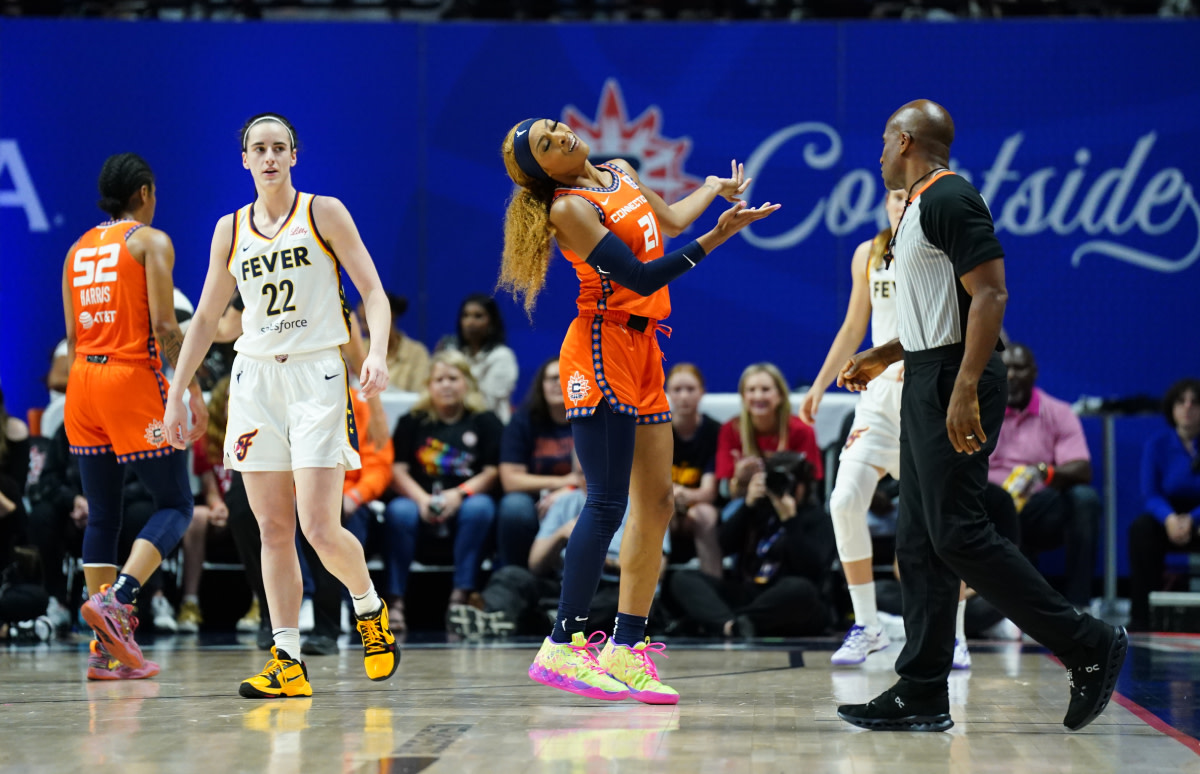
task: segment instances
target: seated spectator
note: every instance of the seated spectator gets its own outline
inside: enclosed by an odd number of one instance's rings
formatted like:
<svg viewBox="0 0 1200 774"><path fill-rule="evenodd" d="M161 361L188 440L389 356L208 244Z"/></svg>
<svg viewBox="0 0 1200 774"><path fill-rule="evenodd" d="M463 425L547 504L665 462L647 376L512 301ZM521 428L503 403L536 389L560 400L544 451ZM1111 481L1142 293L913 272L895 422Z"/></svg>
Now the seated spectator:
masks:
<svg viewBox="0 0 1200 774"><path fill-rule="evenodd" d="M574 471L572 431L566 417L566 408L559 376L558 356L544 362L538 370L525 401L504 428L501 445L499 475L504 494L498 507L497 540L499 565L527 566L530 547L539 530L539 523L555 500L582 485L582 475Z"/></svg>
<svg viewBox="0 0 1200 774"><path fill-rule="evenodd" d="M791 413L786 379L775 365L763 362L748 366L741 375L738 389L742 404L740 415L722 425L718 438L715 474L724 495L732 501L723 514L725 518L739 507L752 476L765 470L765 459L775 452L789 450L804 454L813 467L814 482L824 480L823 465L814 430Z"/></svg>
<svg viewBox="0 0 1200 774"><path fill-rule="evenodd" d="M25 490L30 468L30 450L31 444L29 430L25 422L8 414L4 401L3 392L0 388L0 568L7 567L12 561L12 549L27 542L26 515L24 504Z"/></svg>
<svg viewBox="0 0 1200 774"><path fill-rule="evenodd" d="M815 466L802 454L782 450L771 457L764 470L753 473L747 483L744 501L720 527L720 544L724 553L738 555L734 577L726 581L695 570L678 571L668 580L672 598L688 622L710 635L728 637L820 635L830 623L831 600L826 594L836 550L830 518L813 496Z"/></svg>
<svg viewBox="0 0 1200 774"><path fill-rule="evenodd" d="M720 423L698 410L705 391L704 379L699 369L691 363L680 363L672 367L666 379L666 391L671 405L674 446L672 472L674 491L675 512L670 525L675 562L685 561L693 555L698 558L700 571L718 579L722 576L721 552L717 532L719 517L715 504L717 493L715 463Z"/></svg>
<svg viewBox="0 0 1200 774"><path fill-rule="evenodd" d="M1131 630L1144 631L1150 629L1149 592L1162 588L1165 556L1168 551L1200 552L1200 408L1200 379L1186 378L1175 383L1166 393L1162 409L1170 428L1151 437L1144 448L1141 475L1142 492L1147 512L1133 522L1129 531L1129 551L1131 574Z"/></svg>
<svg viewBox="0 0 1200 774"><path fill-rule="evenodd" d="M70 453L65 428L60 425L52 438L35 444L31 451L31 466L27 494L30 505L28 521L28 537L42 558L45 586L50 595L69 608L79 606L73 589L67 589L67 577L63 570L63 558L82 556L82 540L88 517L88 503L83 493L76 460Z"/></svg>
<svg viewBox="0 0 1200 774"><path fill-rule="evenodd" d="M444 337L437 345L436 351L455 350L465 355L470 365L471 372L488 408L504 423L508 423L511 413L510 399L518 377L518 364L514 353L505 343L505 327L495 300L486 294L471 294L463 301L459 310L456 334Z"/></svg>
<svg viewBox="0 0 1200 774"><path fill-rule="evenodd" d="M495 503L490 494L496 484L502 424L487 408L472 376L470 363L464 355L450 349L433 355L429 384L409 413L399 419L394 432L394 487L400 494L387 505L388 532L398 542L388 552L396 570L391 589L399 602L406 590L409 567L421 542L433 548L453 547L454 576L450 604L467 604L476 588L481 555L495 516ZM389 617L394 628L403 618L403 605L389 606Z"/></svg>
<svg viewBox="0 0 1200 774"><path fill-rule="evenodd" d="M1069 405L1035 386L1038 370L1033 354L1027 346L1014 342L1002 353L1008 375L1008 405L997 444L990 459L989 482L1003 487L1014 499L1020 518L1020 546L1033 562L1039 552L1066 546L1066 558L1064 596L1079 609L1087 608L1091 597L1096 539L1101 509L1099 497L1092 485L1090 456L1081 422Z"/></svg>
<svg viewBox="0 0 1200 774"><path fill-rule="evenodd" d="M430 365L430 354L428 348L421 342L405 335L398 323L408 310L408 300L387 290L386 294L391 310L392 329L390 333L386 358L389 372L389 388L409 392L420 392L428 380ZM365 314L360 301L358 312L358 316L361 320Z"/></svg>
<svg viewBox="0 0 1200 774"><path fill-rule="evenodd" d="M507 565L492 575L482 594L482 608L461 605L451 608L448 620L452 632L465 636L492 636L510 634L541 634L546 627L547 617L555 615L561 590L561 573L566 546L586 499L586 492L581 488L558 497L547 510L530 551L528 566ZM614 628L618 606L620 571L620 551L625 521L624 518L610 542L600 582L590 607L589 629L608 632ZM649 632L661 631L664 621L656 604L652 609L647 627ZM664 537L660 580L672 548L668 532Z"/></svg>
<svg viewBox="0 0 1200 774"><path fill-rule="evenodd" d="M223 466L223 445L227 419L228 397L230 380L227 375L215 384L208 400L209 421L206 435L197 440L192 449L193 472L200 482L201 492L195 499L192 521L182 539L183 563L183 582L181 602L177 619L178 632L196 633L204 622L199 602L199 589L209 541L228 541L232 546L232 538L227 530L229 511L224 498L230 487L232 472Z"/></svg>

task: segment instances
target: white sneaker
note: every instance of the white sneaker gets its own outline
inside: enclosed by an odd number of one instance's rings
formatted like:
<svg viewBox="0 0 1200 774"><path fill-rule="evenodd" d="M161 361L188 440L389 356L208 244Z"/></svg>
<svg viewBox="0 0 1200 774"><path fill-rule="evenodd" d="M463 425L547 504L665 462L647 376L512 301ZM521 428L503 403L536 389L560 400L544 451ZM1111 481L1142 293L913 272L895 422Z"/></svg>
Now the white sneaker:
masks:
<svg viewBox="0 0 1200 774"><path fill-rule="evenodd" d="M299 616L299 631L302 633L308 633L315 627L314 608L312 600L308 598L303 598Z"/></svg>
<svg viewBox="0 0 1200 774"><path fill-rule="evenodd" d="M954 648L952 663L952 669L965 670L971 668L972 660L968 648L966 640L956 638Z"/></svg>
<svg viewBox="0 0 1200 774"><path fill-rule="evenodd" d="M164 595L154 595L151 601L151 610L154 626L161 631L175 632L179 629L175 618L174 609Z"/></svg>
<svg viewBox="0 0 1200 774"><path fill-rule="evenodd" d="M870 653L885 649L890 643L888 638L880 626L864 627L855 623L848 632L840 648L833 655L830 662L834 665L855 665L863 663Z"/></svg>

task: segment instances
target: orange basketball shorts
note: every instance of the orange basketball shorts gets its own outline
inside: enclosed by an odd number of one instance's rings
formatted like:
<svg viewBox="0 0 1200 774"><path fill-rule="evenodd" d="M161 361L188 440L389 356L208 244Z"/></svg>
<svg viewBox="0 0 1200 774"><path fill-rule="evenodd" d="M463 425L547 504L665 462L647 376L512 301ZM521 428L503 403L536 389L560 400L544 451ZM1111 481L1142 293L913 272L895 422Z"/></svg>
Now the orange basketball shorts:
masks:
<svg viewBox="0 0 1200 774"><path fill-rule="evenodd" d="M603 398L614 412L636 416L639 425L671 422L671 414L664 387L663 356L656 337L657 324L652 320L643 332L618 321L629 317L615 312L609 316L584 312L572 322L560 350L559 370L568 419L591 416Z"/></svg>
<svg viewBox="0 0 1200 774"><path fill-rule="evenodd" d="M64 421L71 453L76 455L115 454L118 462L163 456L176 450L168 444L162 421L169 384L154 361L124 361L90 362L81 354L71 366L64 412Z"/></svg>

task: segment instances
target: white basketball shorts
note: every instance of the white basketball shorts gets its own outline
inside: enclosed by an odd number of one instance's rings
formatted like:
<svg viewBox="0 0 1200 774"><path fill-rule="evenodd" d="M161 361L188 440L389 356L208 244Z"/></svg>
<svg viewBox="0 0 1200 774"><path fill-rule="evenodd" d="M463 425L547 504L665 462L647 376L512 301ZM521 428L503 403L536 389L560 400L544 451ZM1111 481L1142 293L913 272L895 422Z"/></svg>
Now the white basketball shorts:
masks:
<svg viewBox="0 0 1200 774"><path fill-rule="evenodd" d="M350 399L347 368L338 350L334 348L307 353L260 357L239 353L233 362L229 395L228 421L224 449L225 467L241 471L288 471L307 467L326 468L342 465L348 470L361 468L356 427Z"/></svg>
<svg viewBox="0 0 1200 774"><path fill-rule="evenodd" d="M882 469L899 480L900 442L900 416L902 384L901 378L903 361L890 365L885 372L870 382L857 403L852 427L840 455L840 461L855 460Z"/></svg>

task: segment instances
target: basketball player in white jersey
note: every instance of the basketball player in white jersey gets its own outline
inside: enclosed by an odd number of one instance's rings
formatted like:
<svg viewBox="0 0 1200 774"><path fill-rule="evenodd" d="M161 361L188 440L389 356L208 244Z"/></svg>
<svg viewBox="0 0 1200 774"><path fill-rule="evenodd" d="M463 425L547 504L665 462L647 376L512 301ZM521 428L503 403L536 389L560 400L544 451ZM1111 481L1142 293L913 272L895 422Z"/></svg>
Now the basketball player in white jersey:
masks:
<svg viewBox="0 0 1200 774"><path fill-rule="evenodd" d="M202 295L185 337L169 395L164 422L172 445L184 448L186 421L182 400L187 385L213 339L218 319L237 288L245 305L232 373L224 464L242 473L248 498L261 530L263 580L273 628L273 656L261 673L241 683L239 694L250 699L312 695L305 664L300 660L298 620L303 588L295 543L296 520L323 563L352 593L368 677L376 681L389 678L401 657L388 624L386 608L373 587L359 541L341 525L344 471L360 467L347 370L338 348L349 340L349 312L342 290L339 268L344 267L363 297L371 343L359 377L363 397L377 396L387 385L386 353L391 311L373 263L346 208L338 199L298 192L292 185L291 170L297 161L296 132L284 116L267 112L247 120L241 133L243 166L251 172L257 192L256 201L218 220L212 243L209 268Z"/></svg>
<svg viewBox="0 0 1200 774"><path fill-rule="evenodd" d="M856 408L852 427L840 457L830 508L838 551L851 596L855 622L831 660L834 665L861 665L870 653L886 648L890 643L878 619L873 576L873 552L866 514L879 481L886 473L899 480L900 440L900 407L903 361L893 364L863 392ZM885 343L898 336L895 303L895 265L883 258L905 206L905 190L890 191L884 203L890 226L857 247L852 259L852 288L846 315L816 379L800 405L799 417L812 425L822 397L842 366L856 351L870 325L873 346ZM964 632L964 605L960 601L954 667L965 668L971 663Z"/></svg>

